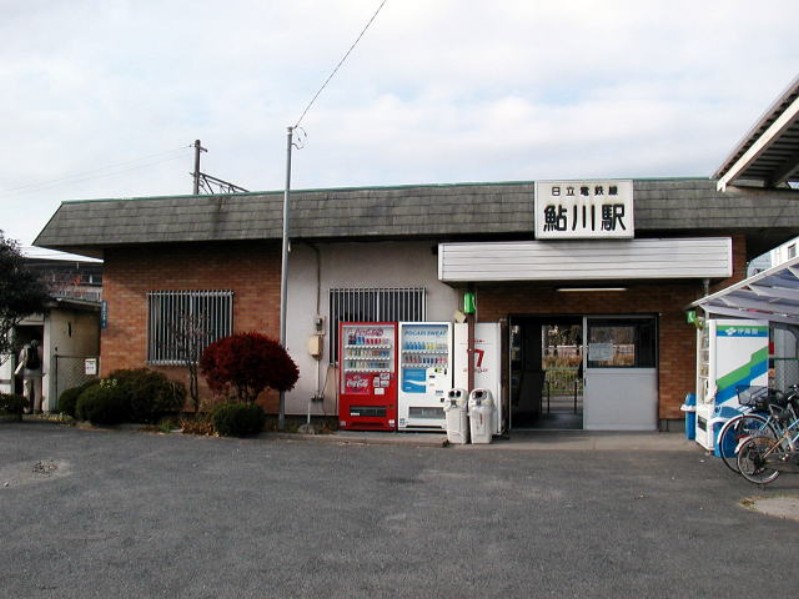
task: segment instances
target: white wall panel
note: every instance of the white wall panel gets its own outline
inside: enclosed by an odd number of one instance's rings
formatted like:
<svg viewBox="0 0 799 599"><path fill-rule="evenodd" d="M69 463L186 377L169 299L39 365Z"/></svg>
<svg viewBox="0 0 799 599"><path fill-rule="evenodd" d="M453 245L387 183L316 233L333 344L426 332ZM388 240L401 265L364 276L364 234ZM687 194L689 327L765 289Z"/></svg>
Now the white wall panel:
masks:
<svg viewBox="0 0 799 599"><path fill-rule="evenodd" d="M730 238L637 239L626 241L569 241L547 242L537 241L466 243L444 243L439 245L439 279L444 282L557 281L637 279L725 278L732 275L732 246Z"/></svg>
<svg viewBox="0 0 799 599"><path fill-rule="evenodd" d="M417 242L321 243L314 245L319 254L307 244L294 242L290 256L287 319L287 349L300 370L300 377L294 389L286 394L286 414L305 414L309 408L309 398L324 386L325 379L335 374L329 371L328 336L323 340L324 352L319 362L307 352L308 339L315 333L314 317L318 314L325 318L325 333L329 322L329 292L331 288L419 287L426 288L427 320L449 322L459 305L459 292L438 280L436 269L437 261L431 242ZM311 415L336 415L335 393L331 393L323 402L310 404ZM317 292L320 304L317 310ZM337 385L331 385L334 392Z"/></svg>

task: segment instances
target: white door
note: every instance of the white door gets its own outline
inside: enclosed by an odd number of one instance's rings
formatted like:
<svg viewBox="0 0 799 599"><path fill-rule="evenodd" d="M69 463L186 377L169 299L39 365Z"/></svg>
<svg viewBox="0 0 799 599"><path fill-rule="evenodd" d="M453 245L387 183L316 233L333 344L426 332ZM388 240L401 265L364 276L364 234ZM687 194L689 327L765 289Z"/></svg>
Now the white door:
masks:
<svg viewBox="0 0 799 599"><path fill-rule="evenodd" d="M584 430L649 431L657 429L658 392L657 387L657 321L655 317L612 317L586 317L584 324Z"/></svg>
<svg viewBox="0 0 799 599"><path fill-rule="evenodd" d="M14 393L14 376L13 371L16 365L16 362L12 356L4 356L1 364L0 362L0 393L8 393L6 394Z"/></svg>

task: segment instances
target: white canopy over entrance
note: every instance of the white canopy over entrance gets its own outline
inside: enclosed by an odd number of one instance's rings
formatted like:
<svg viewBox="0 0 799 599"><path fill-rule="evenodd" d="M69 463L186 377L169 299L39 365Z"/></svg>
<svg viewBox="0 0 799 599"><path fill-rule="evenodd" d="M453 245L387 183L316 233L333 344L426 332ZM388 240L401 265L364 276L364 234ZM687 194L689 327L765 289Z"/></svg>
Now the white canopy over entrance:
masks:
<svg viewBox="0 0 799 599"><path fill-rule="evenodd" d="M715 293L694 302L690 306L702 308L709 316L729 316L765 320L795 325L799 325L799 256L789 261L755 275Z"/></svg>

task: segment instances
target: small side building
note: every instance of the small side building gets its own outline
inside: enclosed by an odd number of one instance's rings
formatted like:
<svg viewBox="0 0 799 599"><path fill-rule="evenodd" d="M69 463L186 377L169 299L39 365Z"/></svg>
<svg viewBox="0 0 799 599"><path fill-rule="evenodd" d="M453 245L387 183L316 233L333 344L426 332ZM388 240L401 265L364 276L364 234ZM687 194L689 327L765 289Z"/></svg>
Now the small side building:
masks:
<svg viewBox="0 0 799 599"><path fill-rule="evenodd" d="M17 347L21 347L35 339L40 342L43 351L42 410L47 411L56 411L58 397L64 390L82 383L87 379L86 360L99 360L100 350L100 319L102 295L102 264L96 261L26 258L25 263L47 285L52 297L44 313L29 315L12 332ZM18 357L14 355L7 357L0 366L0 392L23 394L22 378L14 376Z"/></svg>

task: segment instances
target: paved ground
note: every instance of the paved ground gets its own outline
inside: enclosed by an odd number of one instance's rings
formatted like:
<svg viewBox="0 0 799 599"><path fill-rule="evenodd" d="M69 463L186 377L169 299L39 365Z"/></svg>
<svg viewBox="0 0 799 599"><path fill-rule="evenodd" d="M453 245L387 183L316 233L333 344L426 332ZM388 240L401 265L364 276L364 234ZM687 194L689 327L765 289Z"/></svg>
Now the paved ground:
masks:
<svg viewBox="0 0 799 599"><path fill-rule="evenodd" d="M771 595L795 593L797 521L760 514L750 507L759 500L799 497L799 476L785 476L762 490L737 477L680 435L609 435L582 433L519 436L487 446L445 447L431 443L378 444L370 437L347 435L316 439L268 435L250 441L116 431L99 431L25 423L0 426L0 597L510 597L654 597Z"/></svg>

